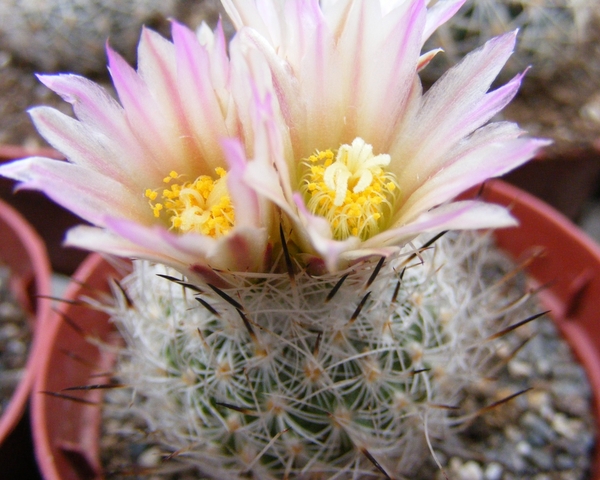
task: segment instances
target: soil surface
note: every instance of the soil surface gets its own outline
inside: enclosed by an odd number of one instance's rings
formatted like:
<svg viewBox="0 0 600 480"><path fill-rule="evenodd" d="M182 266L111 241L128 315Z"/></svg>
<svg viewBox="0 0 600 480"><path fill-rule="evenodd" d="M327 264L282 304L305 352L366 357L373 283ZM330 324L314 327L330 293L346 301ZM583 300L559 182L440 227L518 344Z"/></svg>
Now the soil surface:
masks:
<svg viewBox="0 0 600 480"><path fill-rule="evenodd" d="M9 289L10 275L10 269L0 264L0 416L8 405L15 390L24 374L31 340L31 331L25 314Z"/></svg>

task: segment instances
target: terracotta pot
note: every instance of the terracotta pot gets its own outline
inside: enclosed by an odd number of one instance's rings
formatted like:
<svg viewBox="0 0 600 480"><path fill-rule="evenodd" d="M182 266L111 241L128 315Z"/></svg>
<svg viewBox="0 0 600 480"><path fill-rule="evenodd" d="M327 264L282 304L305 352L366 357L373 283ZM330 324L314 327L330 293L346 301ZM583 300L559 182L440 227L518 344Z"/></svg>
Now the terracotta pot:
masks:
<svg viewBox="0 0 600 480"><path fill-rule="evenodd" d="M573 221L579 221L586 202L596 193L600 176L600 142L583 147L573 147L559 151L542 152L531 161L505 175L504 180L530 193L543 200Z"/></svg>
<svg viewBox="0 0 600 480"><path fill-rule="evenodd" d="M0 264L8 266L10 270L10 288L13 294L27 315L34 339L39 338L34 332L44 330L50 313L50 302L49 297L51 293L50 265L43 242L33 229L18 212L0 200ZM34 340L30 347L30 351L24 374L15 391L8 406L0 418L0 445L3 445L21 418L25 410L38 364L39 341ZM0 451L0 458L3 458L4 445Z"/></svg>
<svg viewBox="0 0 600 480"><path fill-rule="evenodd" d="M496 235L501 248L517 259L529 253L532 248L542 247L546 253L532 264L530 272L536 282L543 284L554 283L542 293L541 299L553 312L554 319L567 340L586 369L594 391L600 392L600 332L596 324L600 307L600 249L564 217L531 195L500 181L487 183L483 193L488 200L510 206L521 222L521 227L497 231ZM113 331L105 315L64 302L62 310L63 315L77 322L77 330L56 314L47 339L57 342L48 349L48 364L44 366L36 384L33 405L34 439L42 473L49 480L76 480L84 478L101 478L97 447L100 421L100 405L86 405L40 393L46 391L58 392L69 386L102 383L98 378L88 379L90 373L106 371L111 361L110 355L102 356L98 349L84 339L90 335L108 339ZM107 283L104 276L116 274L99 256L92 254L77 273L76 278L96 288L107 289ZM101 400L101 391L95 390L82 393L79 397L97 403ZM67 299L75 299L81 292L81 286L73 283L67 293ZM600 480L600 458L596 452L592 480ZM600 419L600 397L595 396L593 408L597 419ZM62 375L48 376L49 372L61 371ZM75 355L65 355L65 349Z"/></svg>
<svg viewBox="0 0 600 480"><path fill-rule="evenodd" d="M74 248L67 248L62 245L65 233L70 228L76 225L84 223L80 218L53 202L40 192L28 190L19 191L15 194L14 189L17 183L9 179L0 177L0 198L20 212L23 216L37 231L45 242L52 266L54 271L66 274L72 274L88 253ZM28 148L17 145L6 145L0 144L0 164L14 160L31 156L38 156L59 159L64 159L63 155L50 147Z"/></svg>
<svg viewBox="0 0 600 480"><path fill-rule="evenodd" d="M551 311L551 315L560 331L585 369L594 394L592 407L596 420L596 431L600 432L600 306L600 247L564 216L537 198L515 187L500 181L493 181L484 188L483 197L486 201L510 206L512 213L520 222L520 227L496 230L495 235L499 246L515 259L524 258L531 254L533 249L540 249L541 254L527 269L534 282L546 286L539 294L541 302ZM600 480L600 449L596 444L591 480Z"/></svg>
<svg viewBox="0 0 600 480"><path fill-rule="evenodd" d="M99 478L101 470L98 455L99 428L101 419L99 403L102 399L102 390L91 390L83 392L63 392L63 389L75 386L106 383L110 377L109 373L115 357L98 347L94 340L108 344L120 342L120 338L104 313L71 301L83 295L98 298L103 295L110 295L110 279L122 277L101 255L92 254L80 265L64 295L65 301L56 309L45 330L46 347L44 364L40 366L32 400L32 424L36 458L43 477L49 479L71 480ZM53 396L44 392L61 392L70 398Z"/></svg>
<svg viewBox="0 0 600 480"><path fill-rule="evenodd" d="M43 297L51 295L50 265L44 244L39 236L21 215L6 203L0 201L0 262L11 269L11 290L27 314L32 331L42 332L50 314L50 300ZM11 400L0 419L0 463L4 472L11 472L12 478L25 478L34 479L39 477L35 462L28 415L24 415L39 361L39 334L31 345L25 372L12 396Z"/></svg>

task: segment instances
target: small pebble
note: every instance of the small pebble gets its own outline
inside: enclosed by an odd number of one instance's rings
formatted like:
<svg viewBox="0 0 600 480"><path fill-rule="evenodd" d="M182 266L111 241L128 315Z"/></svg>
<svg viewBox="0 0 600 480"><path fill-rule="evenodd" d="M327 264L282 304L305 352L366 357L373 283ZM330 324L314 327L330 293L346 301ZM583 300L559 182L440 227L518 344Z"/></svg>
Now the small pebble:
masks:
<svg viewBox="0 0 600 480"><path fill-rule="evenodd" d="M564 414L557 413L552 421L552 428L561 435L565 437L570 440L575 440L579 431L581 430L581 425L579 421L573 420L568 419Z"/></svg>
<svg viewBox="0 0 600 480"><path fill-rule="evenodd" d="M473 461L467 461L458 469L457 474L457 480L484 480L484 474L482 469L480 465Z"/></svg>
<svg viewBox="0 0 600 480"><path fill-rule="evenodd" d="M540 410L547 407L551 404L551 396L547 392L539 390L533 390L528 392L527 396L530 406L535 409Z"/></svg>
<svg viewBox="0 0 600 480"><path fill-rule="evenodd" d="M531 454L532 450L531 446L528 442L524 441L519 441L521 442L518 442L515 448L516 452L521 455L523 456L527 456Z"/></svg>
<svg viewBox="0 0 600 480"><path fill-rule="evenodd" d="M556 433L548 423L542 418L536 415L532 412L526 412L521 418L521 422L523 426L527 427L527 437L530 443L535 443L536 446L541 446L555 439L556 437Z"/></svg>
<svg viewBox="0 0 600 480"><path fill-rule="evenodd" d="M529 455L529 459L540 469L546 471L550 471L554 469L554 462L551 454L548 450L540 449L532 449Z"/></svg>
<svg viewBox="0 0 600 480"><path fill-rule="evenodd" d="M499 463L493 462L488 464L484 472L484 476L485 480L501 480L503 472L503 467Z"/></svg>
<svg viewBox="0 0 600 480"><path fill-rule="evenodd" d="M138 464L143 467L154 467L160 464L162 458L162 454L160 448L156 447L151 447L145 450L138 458Z"/></svg>
<svg viewBox="0 0 600 480"><path fill-rule="evenodd" d="M572 469L575 467L575 463L572 457L566 454L560 454L556 456L555 461L556 468L559 470L565 470Z"/></svg>

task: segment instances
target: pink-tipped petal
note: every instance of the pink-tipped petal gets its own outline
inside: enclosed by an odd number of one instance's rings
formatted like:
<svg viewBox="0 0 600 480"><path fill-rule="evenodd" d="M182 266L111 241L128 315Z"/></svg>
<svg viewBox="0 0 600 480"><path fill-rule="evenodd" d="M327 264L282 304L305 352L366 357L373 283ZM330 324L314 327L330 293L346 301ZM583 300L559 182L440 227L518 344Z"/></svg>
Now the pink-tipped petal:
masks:
<svg viewBox="0 0 600 480"><path fill-rule="evenodd" d="M234 230L232 234L217 239L194 233L183 235L178 235L158 226L147 227L137 223L116 218L106 218L105 222L107 229L119 237L137 246L150 252L159 252L166 260L162 263L167 263L184 272L193 265L204 265L211 268L234 271L254 271L262 269L264 256L256 254L264 252L266 244L266 233L264 229L246 228L242 227Z"/></svg>
<svg viewBox="0 0 600 480"><path fill-rule="evenodd" d="M200 44L193 32L178 23L172 22L172 31L178 75L176 82L179 88L179 94L184 100L181 106L182 110L181 114L186 118L186 127L188 134L194 141L196 148L202 153L202 159L206 161L208 170L224 165L224 160L221 156L220 139L229 135L225 120L223 116L219 99L211 82L207 81L207 74L210 75L212 69L209 54Z"/></svg>
<svg viewBox="0 0 600 480"><path fill-rule="evenodd" d="M120 55L108 48L109 69L120 100L125 110L127 121L131 129L144 146L148 156L153 157L155 162L160 163L167 161L173 170L183 173L190 173L182 145L183 141L178 125L169 124L164 117L144 80L132 69Z"/></svg>
<svg viewBox="0 0 600 480"><path fill-rule="evenodd" d="M145 222L150 221L151 214L150 209L146 208L140 194L129 191L120 183L97 172L93 172L83 167L66 162L36 157L16 161L0 166L0 175L20 181L19 188L29 189L42 191L57 203L70 210L82 218L94 224L103 225L103 219L105 215L121 215L125 217L136 217Z"/></svg>
<svg viewBox="0 0 600 480"><path fill-rule="evenodd" d="M454 197L471 187L480 183L487 179L500 176L522 164L533 157L538 150L550 143L549 141L524 138L520 138L501 143L494 143L483 146L470 152L446 168L441 170L416 191L406 205L402 217L411 218L419 212L425 211Z"/></svg>
<svg viewBox="0 0 600 480"><path fill-rule="evenodd" d="M366 49L362 46L360 55L364 57L360 84L355 86L355 104L361 115L357 116L357 135L380 145L389 145L397 124L397 119L401 117L406 105L417 70L421 47L420 37L425 23L426 9L424 1L407 2L384 18L380 27L381 33L380 41L371 45L371 49ZM378 122L371 121L377 116Z"/></svg>
<svg viewBox="0 0 600 480"><path fill-rule="evenodd" d="M114 143L96 130L54 109L47 107L37 107L28 111L39 133L55 148L66 156L71 162L110 177L121 182L125 182L133 175L141 177L144 181L150 183L154 177L151 169L139 169L135 162L122 162L120 147Z"/></svg>
<svg viewBox="0 0 600 480"><path fill-rule="evenodd" d="M423 32L422 40L423 44L433 33L436 29L450 19L460 8L465 2L465 0L438 0L433 6L428 9L426 26Z"/></svg>
<svg viewBox="0 0 600 480"><path fill-rule="evenodd" d="M157 166L148 160L143 148L132 133L127 122L123 109L102 87L85 78L69 74L62 75L39 75L38 77L43 84L58 94L66 101L72 104L76 117L87 127L112 145L117 145L125 154L130 161L132 168L141 172L142 168L151 172Z"/></svg>
<svg viewBox="0 0 600 480"><path fill-rule="evenodd" d="M175 268L182 266L174 261L168 256L163 254L159 251L146 248L122 238L103 228L87 226L77 226L72 228L67 232L64 243L65 246L74 247L96 252L110 254L127 258L139 259L141 258L171 266Z"/></svg>
<svg viewBox="0 0 600 480"><path fill-rule="evenodd" d="M511 216L508 210L502 206L473 201L460 201L444 205L422 214L413 221L405 225L390 229L373 237L364 243L365 248L390 245L401 245L413 239L418 235L426 232L434 234L449 230L467 230L508 227L517 225L515 218Z"/></svg>
<svg viewBox="0 0 600 480"><path fill-rule="evenodd" d="M116 217L105 217L104 222L107 229L114 234L136 245L149 251L159 252L166 258L170 258L170 264L176 263L188 265L193 263L199 260L191 251L177 247L177 235L168 231L165 227L158 225L146 226L134 221ZM201 252L205 253L214 247L215 239L194 233L190 233L186 237L195 241L194 253ZM204 260L203 255L200 260Z"/></svg>
<svg viewBox="0 0 600 480"><path fill-rule="evenodd" d="M485 96L492 82L514 49L515 32L495 38L463 59L461 63L447 72L423 97L423 102L411 125L392 149L390 154L403 160L394 171L398 176L402 175L404 191L410 195L419 184L419 179L426 178L439 168L439 163L444 154L461 139L488 121L493 109L481 107L481 103L486 101ZM506 98L514 94L513 89L500 91ZM478 109L483 116L475 117L472 112ZM457 129L457 124L463 128Z"/></svg>
<svg viewBox="0 0 600 480"><path fill-rule="evenodd" d="M244 180L244 176L247 165L247 160L244 153L243 146L238 140L232 139L227 139L222 141L222 145L226 156L229 167L229 172L227 178L228 189L233 202L235 206L236 220L236 224L240 226L248 226L261 224L261 206L255 191L247 186Z"/></svg>

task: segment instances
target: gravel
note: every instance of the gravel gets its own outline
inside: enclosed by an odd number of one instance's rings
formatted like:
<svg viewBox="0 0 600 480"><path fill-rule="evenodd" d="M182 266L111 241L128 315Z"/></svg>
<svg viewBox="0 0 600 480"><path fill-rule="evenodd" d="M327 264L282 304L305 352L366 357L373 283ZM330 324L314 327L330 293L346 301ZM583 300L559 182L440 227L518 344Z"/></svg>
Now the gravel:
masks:
<svg viewBox="0 0 600 480"><path fill-rule="evenodd" d="M14 392L25 371L31 337L30 329L26 317L17 301L12 295L9 287L10 271L7 267L0 265L0 416L8 406Z"/></svg>
<svg viewBox="0 0 600 480"><path fill-rule="evenodd" d="M484 480L582 480L590 478L591 457L595 436L595 422L590 405L592 394L583 369L574 359L569 347L559 335L550 318L541 318L506 341L516 344L522 339L531 338L528 342L500 373L494 383L497 390L515 392L530 388L526 393L481 416L458 436L457 441L445 445L439 456L443 457L444 472L439 471L431 478L427 472L422 478L461 480L479 479ZM470 395L477 400L477 405L482 406L491 403L491 399L474 390ZM433 474L434 468L431 464L429 472Z"/></svg>

